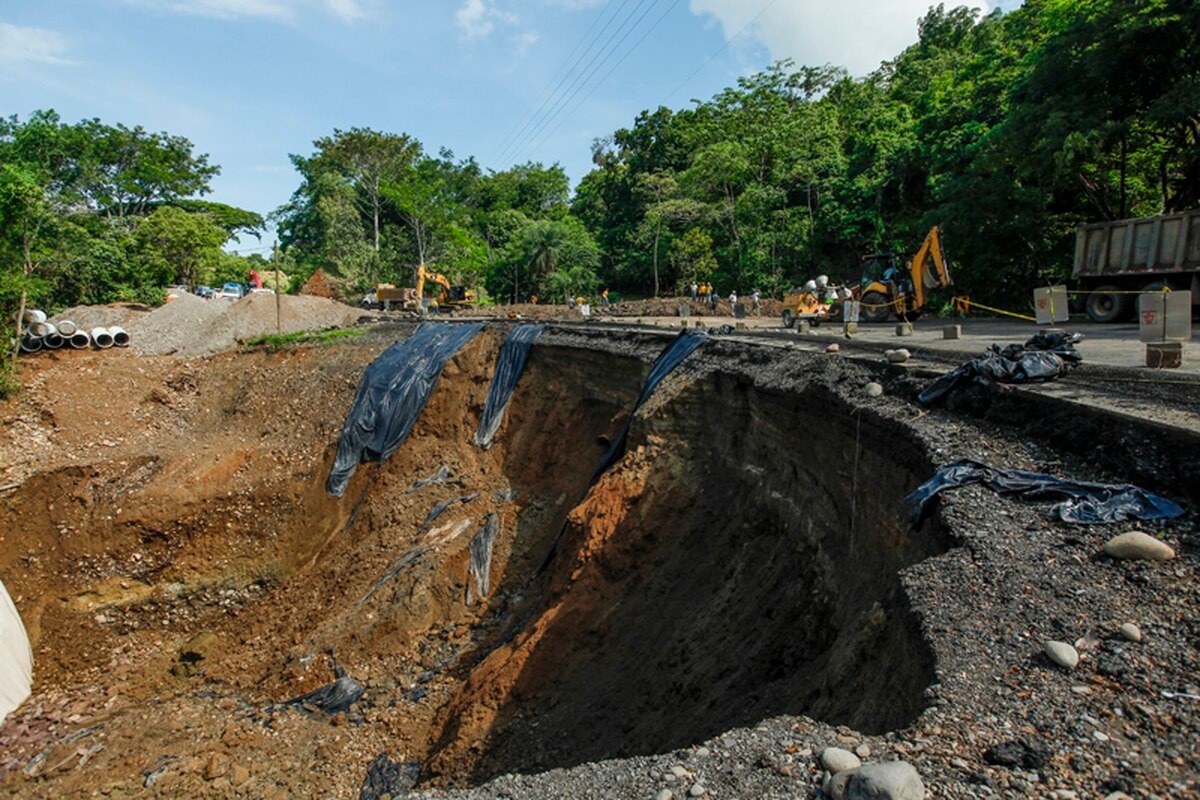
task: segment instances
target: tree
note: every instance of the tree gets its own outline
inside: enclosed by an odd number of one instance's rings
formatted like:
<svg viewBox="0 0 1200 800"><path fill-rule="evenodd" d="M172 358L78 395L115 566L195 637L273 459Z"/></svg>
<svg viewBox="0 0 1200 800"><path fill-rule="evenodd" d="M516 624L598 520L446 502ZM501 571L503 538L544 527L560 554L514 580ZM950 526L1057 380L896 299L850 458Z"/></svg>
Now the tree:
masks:
<svg viewBox="0 0 1200 800"><path fill-rule="evenodd" d="M164 206L156 211L138 226L134 238L139 253L151 270L152 279L159 286L174 282L190 286L195 285L197 276L206 270L214 270L221 257L221 246L229 236L208 214L192 213L170 206Z"/></svg>

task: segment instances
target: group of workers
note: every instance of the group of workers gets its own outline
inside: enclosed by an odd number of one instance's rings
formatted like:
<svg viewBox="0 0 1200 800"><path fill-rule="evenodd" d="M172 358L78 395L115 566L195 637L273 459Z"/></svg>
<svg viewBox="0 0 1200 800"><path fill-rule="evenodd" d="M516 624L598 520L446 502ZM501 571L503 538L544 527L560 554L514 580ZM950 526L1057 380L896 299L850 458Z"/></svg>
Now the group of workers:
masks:
<svg viewBox="0 0 1200 800"><path fill-rule="evenodd" d="M715 310L721 297L711 283L705 282L698 283L693 281L690 288L692 300L707 304L710 308ZM751 295L751 313L756 316L761 315L761 295L758 289L754 289ZM731 290L728 300L732 311L738 303L738 295L736 290Z"/></svg>

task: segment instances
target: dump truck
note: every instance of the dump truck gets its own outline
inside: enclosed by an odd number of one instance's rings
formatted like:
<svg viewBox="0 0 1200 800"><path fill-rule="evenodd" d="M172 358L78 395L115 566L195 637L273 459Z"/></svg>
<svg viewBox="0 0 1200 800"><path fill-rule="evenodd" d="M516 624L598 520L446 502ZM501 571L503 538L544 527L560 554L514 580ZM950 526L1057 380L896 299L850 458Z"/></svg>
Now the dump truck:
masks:
<svg viewBox="0 0 1200 800"><path fill-rule="evenodd" d="M1131 318L1137 307L1137 294L1170 290L1191 292L1193 316L1200 304L1200 209L1183 212L1124 220L1083 224L1077 228L1074 264L1072 273L1076 302L1074 311L1085 311L1093 321L1103 323L1124 321Z"/></svg>
<svg viewBox="0 0 1200 800"><path fill-rule="evenodd" d="M396 309L411 310L419 310L419 305L417 301L417 290L413 288L398 287L388 283L381 283L363 297L360 302L361 307L388 310Z"/></svg>

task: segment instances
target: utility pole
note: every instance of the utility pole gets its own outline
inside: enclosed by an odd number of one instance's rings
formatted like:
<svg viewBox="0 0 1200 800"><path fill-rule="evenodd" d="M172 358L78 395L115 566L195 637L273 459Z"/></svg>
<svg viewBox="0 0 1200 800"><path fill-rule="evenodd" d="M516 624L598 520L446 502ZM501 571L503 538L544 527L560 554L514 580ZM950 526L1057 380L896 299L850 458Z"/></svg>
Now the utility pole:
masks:
<svg viewBox="0 0 1200 800"><path fill-rule="evenodd" d="M279 257L280 257L277 239L273 244L273 259L275 270L275 289L277 320L277 335L282 336L281 323L281 300L280 296L281 290Z"/></svg>

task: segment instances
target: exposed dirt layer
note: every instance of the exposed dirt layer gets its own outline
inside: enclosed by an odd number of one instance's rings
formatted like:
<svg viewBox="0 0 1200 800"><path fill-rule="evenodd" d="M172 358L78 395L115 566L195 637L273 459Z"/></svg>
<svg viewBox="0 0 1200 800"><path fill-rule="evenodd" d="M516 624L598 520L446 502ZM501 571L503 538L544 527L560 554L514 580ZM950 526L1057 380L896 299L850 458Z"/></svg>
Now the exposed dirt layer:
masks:
<svg viewBox="0 0 1200 800"><path fill-rule="evenodd" d="M427 788L423 796L640 797L698 787L712 796L808 797L820 783L819 750L866 745L867 760L901 757L916 765L935 797L1026 796L1059 790L1181 797L1198 790L1200 636L1195 515L1154 528L1179 554L1168 563L1118 561L1101 554L1104 540L1136 523L1089 529L1049 521L1046 507L1005 500L980 489L956 490L920 529L909 528L903 498L941 463L962 457L1098 480L1138 477L1182 501L1178 476L1196 468L1197 444L1149 423L1120 432L1127 458L1095 457L1106 418L1078 411L1084 437L1028 435L1069 419L1010 395L970 394L951 410L922 411L910 403L915 379L830 357L715 338L682 363L631 421L628 416L651 363L668 337L552 328L536 343L494 448L470 446L505 326L491 326L449 362L408 442L385 464L361 466L341 500L323 491L338 434L365 365L410 328L383 325L350 344L222 353L192 360L122 351L58 353L26 361L25 392L5 405L0 452L0 573L34 641L36 693L0 727L0 791L10 796L355 797L380 753L428 787L488 785L477 789ZM1041 652L1046 639L1075 642L1083 660L1073 672L1054 666ZM362 695L344 708L288 701L331 684ZM595 465L630 421L625 456L593 482ZM482 582L471 561L491 518L499 527ZM1018 763L997 764L991 747L1008 744ZM1141 626L1140 643L1116 632L1125 621ZM863 393L872 379L885 385L881 399Z"/></svg>

